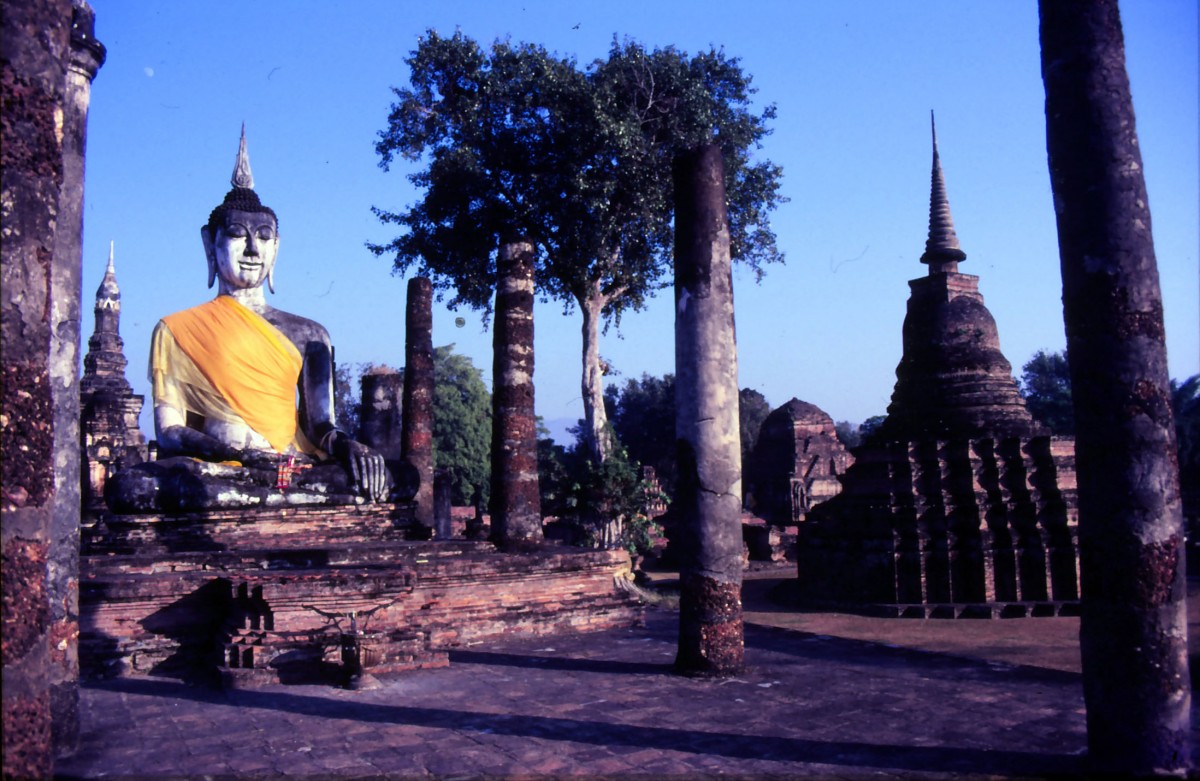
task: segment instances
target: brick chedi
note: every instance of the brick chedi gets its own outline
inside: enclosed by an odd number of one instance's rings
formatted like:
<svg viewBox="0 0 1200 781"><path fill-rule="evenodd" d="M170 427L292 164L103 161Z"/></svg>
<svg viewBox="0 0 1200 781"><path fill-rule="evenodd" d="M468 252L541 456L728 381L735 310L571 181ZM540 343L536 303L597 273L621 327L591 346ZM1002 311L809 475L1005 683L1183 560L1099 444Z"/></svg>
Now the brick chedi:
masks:
<svg viewBox="0 0 1200 781"><path fill-rule="evenodd" d="M794 398L769 414L763 423L750 459L748 480L753 499L753 509L756 515L776 525L786 526L804 521L814 506L835 496L841 491L840 477L855 460L838 439L833 419L818 407Z"/></svg>
<svg viewBox="0 0 1200 781"><path fill-rule="evenodd" d="M978 290L978 277L958 273L958 264L966 259L955 233L934 134L929 237L921 261L928 265L928 276L913 281L903 333L904 352L887 418L874 435L858 449L839 496L815 508L799 531L798 552L800 591L805 600L855 605L893 615L956 616L1052 615L1077 610L1079 593L1076 494L1073 439L1049 436L1028 414L1000 345L996 325Z"/></svg>
<svg viewBox="0 0 1200 781"><path fill-rule="evenodd" d="M88 510L100 509L104 503L104 487L109 475L120 469L146 461L147 445L139 426L139 418L144 402L144 396L134 394L126 376L127 361L119 331L121 299L113 262L113 251L111 243L108 266L96 294L95 307L95 330L88 342L88 352L84 359L84 372L80 384L80 428L83 463L83 507Z"/></svg>

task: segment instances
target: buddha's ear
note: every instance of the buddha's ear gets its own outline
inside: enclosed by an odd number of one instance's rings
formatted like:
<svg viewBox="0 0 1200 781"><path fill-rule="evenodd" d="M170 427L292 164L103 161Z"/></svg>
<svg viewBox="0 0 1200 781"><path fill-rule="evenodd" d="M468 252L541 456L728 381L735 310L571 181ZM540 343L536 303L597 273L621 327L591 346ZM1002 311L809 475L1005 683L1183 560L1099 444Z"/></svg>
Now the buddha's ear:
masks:
<svg viewBox="0 0 1200 781"><path fill-rule="evenodd" d="M267 284L269 291L273 294L275 294L275 289L273 279L275 265L277 261L279 244L280 240L277 234L274 240L275 244L275 256L271 263L267 276Z"/></svg>
<svg viewBox="0 0 1200 781"><path fill-rule="evenodd" d="M207 262L208 274L208 288L211 289L214 284L217 272L217 267L215 253L214 238L208 226L206 225L200 228L202 241L204 248Z"/></svg>

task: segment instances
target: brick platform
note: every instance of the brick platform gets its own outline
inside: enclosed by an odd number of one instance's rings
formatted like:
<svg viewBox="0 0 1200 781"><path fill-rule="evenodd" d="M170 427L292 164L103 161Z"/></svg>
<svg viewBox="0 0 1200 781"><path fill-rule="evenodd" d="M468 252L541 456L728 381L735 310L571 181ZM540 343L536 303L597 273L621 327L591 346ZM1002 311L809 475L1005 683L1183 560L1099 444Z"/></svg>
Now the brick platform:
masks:
<svg viewBox="0 0 1200 781"><path fill-rule="evenodd" d="M628 576L631 564L625 552L543 547L530 552L501 554L487 542L408 540L404 509L386 505L210 513L181 516L107 516L85 530L81 568L81 663L85 679L149 675L224 682L238 687L277 682L334 682L346 669L343 646L351 641L368 672L379 673L446 665L446 649L484 638L629 627L641 622L642 609L614 580Z"/></svg>

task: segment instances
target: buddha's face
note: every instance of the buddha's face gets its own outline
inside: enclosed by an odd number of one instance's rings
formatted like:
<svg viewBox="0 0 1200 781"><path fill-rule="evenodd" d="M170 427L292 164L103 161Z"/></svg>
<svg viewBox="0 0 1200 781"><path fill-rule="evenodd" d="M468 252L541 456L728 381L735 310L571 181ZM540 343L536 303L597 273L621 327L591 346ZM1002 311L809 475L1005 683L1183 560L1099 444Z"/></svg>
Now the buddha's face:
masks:
<svg viewBox="0 0 1200 781"><path fill-rule="evenodd" d="M232 210L227 211L224 227L218 229L213 242L213 250L217 274L229 289L246 289L259 287L267 280L273 269L278 249L278 237L275 219L270 214Z"/></svg>

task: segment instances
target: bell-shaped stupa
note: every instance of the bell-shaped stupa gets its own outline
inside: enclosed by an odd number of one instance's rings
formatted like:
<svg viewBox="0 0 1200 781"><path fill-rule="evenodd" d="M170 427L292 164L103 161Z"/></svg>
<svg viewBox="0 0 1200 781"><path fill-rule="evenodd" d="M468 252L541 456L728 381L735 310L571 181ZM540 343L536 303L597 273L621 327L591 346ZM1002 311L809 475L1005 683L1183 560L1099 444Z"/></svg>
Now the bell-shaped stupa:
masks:
<svg viewBox="0 0 1200 781"><path fill-rule="evenodd" d="M799 529L797 549L800 594L807 601L906 616L1008 616L1059 615L1078 610L1077 521L1073 439L1049 436L1029 415L1000 346L996 324L978 291L978 277L959 273L956 266L966 258L954 229L935 135L928 239L921 261L928 264L928 275L913 280L903 328L903 355L886 421L854 454L855 461L841 478L842 493L814 507Z"/></svg>

